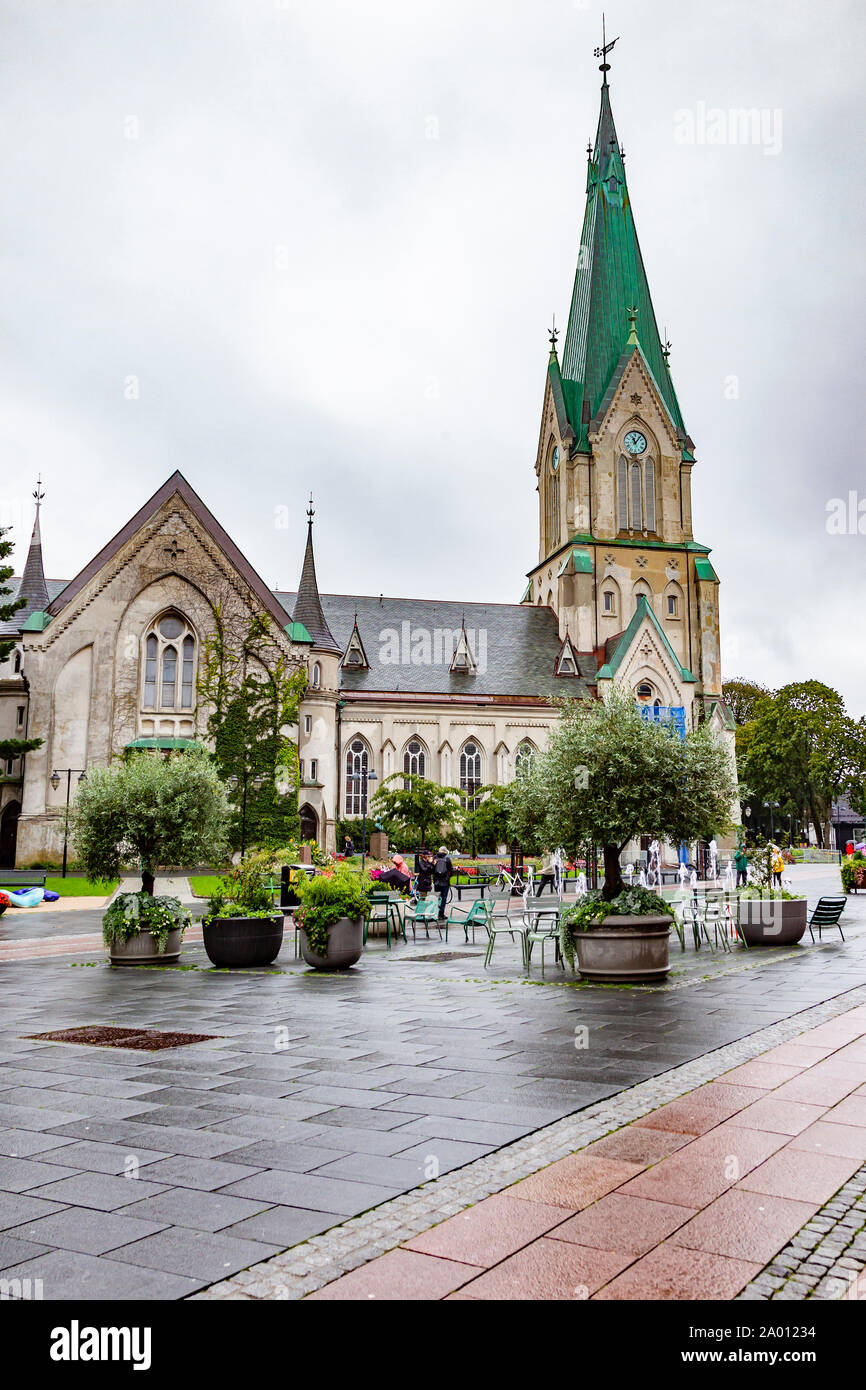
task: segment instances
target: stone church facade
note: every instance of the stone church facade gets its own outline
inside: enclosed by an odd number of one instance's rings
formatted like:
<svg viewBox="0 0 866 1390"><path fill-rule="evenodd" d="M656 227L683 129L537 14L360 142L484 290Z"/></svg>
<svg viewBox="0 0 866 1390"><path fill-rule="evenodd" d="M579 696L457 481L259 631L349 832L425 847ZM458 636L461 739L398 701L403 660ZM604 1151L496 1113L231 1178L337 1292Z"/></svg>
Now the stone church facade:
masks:
<svg viewBox="0 0 866 1390"><path fill-rule="evenodd" d="M339 819L362 814L366 773L414 772L470 793L480 785L510 781L520 760L544 748L557 716L553 701L561 695L602 698L616 685L632 690L647 719L670 721L681 731L706 719L733 745L733 726L722 697L717 575L692 529L691 484L695 448L683 422L643 267L612 112L605 64L598 132L588 159L586 216L563 355L552 332L535 469L539 502L539 549L520 603L484 604L320 593L314 558L312 508L298 590L271 592L184 477L176 472L71 581L45 581L38 508L26 566L16 589L25 604L0 636L14 638L15 650L0 667L0 736L43 738L41 748L7 764L0 779L0 863L24 865L60 859L67 789L83 772L136 748L170 748L207 740L207 710L197 685L203 646L214 631L218 612L231 629L244 630L255 613L265 616L272 642L309 679L295 731L301 766L300 804L303 831L333 851Z"/></svg>

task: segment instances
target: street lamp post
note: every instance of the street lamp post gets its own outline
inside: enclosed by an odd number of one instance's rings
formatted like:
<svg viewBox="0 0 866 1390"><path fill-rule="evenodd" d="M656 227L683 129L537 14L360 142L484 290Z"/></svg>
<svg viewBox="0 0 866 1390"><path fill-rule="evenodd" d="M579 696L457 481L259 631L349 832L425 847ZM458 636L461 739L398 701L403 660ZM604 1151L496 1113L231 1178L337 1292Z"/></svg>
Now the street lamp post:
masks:
<svg viewBox="0 0 866 1390"><path fill-rule="evenodd" d="M68 823L71 787L71 778L74 773L79 773L78 782L79 786L87 780L85 769L67 768L53 769L50 779L52 787L56 791L60 783L62 773L66 773L66 787L65 820L62 871L62 878L67 876L68 832Z"/></svg>
<svg viewBox="0 0 866 1390"><path fill-rule="evenodd" d="M367 805L368 783L378 780L377 775L374 770L368 770L365 765L360 772L361 788L362 823L362 862L361 871L364 872L366 853L366 823Z"/></svg>
<svg viewBox="0 0 866 1390"><path fill-rule="evenodd" d="M778 801L771 801L773 800L763 803L770 810L770 838L772 842L774 839L774 808L778 808L780 804Z"/></svg>
<svg viewBox="0 0 866 1390"><path fill-rule="evenodd" d="M257 792L261 787L263 782L262 777L258 774L253 775L252 768L244 767L241 779L233 774L227 780L227 784L232 792L236 791L238 785L242 785L241 828L241 861L244 857L246 845L246 822L247 788L249 782Z"/></svg>

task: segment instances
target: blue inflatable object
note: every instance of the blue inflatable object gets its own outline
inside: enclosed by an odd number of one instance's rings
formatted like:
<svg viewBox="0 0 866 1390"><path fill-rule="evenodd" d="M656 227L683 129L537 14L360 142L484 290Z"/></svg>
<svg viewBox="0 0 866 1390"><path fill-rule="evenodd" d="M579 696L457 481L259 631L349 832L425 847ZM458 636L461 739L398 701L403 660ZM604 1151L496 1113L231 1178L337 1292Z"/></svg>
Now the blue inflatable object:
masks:
<svg viewBox="0 0 866 1390"><path fill-rule="evenodd" d="M54 902L59 900L60 894L54 891L45 889L44 892L44 900L47 902Z"/></svg>
<svg viewBox="0 0 866 1390"><path fill-rule="evenodd" d="M43 888L33 886L17 891L10 889L4 890L10 901L11 906L24 908L37 906L43 899L45 895Z"/></svg>

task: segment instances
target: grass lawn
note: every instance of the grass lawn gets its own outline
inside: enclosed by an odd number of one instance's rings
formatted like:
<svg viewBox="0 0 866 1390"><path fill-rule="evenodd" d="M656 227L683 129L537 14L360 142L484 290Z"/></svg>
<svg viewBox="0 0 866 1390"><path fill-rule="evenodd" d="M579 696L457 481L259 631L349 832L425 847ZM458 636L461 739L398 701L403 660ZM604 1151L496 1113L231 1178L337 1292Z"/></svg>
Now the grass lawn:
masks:
<svg viewBox="0 0 866 1390"><path fill-rule="evenodd" d="M82 877L75 877L47 876L45 883L45 888L58 893L62 897L84 896L101 897L108 897L117 886L119 880L92 881Z"/></svg>
<svg viewBox="0 0 866 1390"><path fill-rule="evenodd" d="M197 897L208 898L217 891L222 882L222 875L199 875L190 877L189 881L192 893Z"/></svg>

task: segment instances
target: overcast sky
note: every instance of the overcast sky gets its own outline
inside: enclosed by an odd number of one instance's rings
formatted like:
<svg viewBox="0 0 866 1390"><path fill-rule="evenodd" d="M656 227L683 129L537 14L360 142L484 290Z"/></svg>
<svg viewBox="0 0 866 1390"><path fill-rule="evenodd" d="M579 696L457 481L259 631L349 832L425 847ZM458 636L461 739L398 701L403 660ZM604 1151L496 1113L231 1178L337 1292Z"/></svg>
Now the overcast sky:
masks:
<svg viewBox="0 0 866 1390"><path fill-rule="evenodd" d="M301 565L306 497L315 491L317 563L323 590L517 602L537 553L536 452L551 313L567 318L584 205L586 144L597 124L601 6L581 0L16 0L2 0L3 459L0 520L30 533L29 493L40 469L44 483L43 537L48 575L69 579L175 469L182 471L271 586L295 588ZM864 227L863 74L866 7L848 0L621 1L607 10L613 108L657 316L674 344L670 363L698 461L693 473L695 531L720 573L724 671L774 684L815 677L839 687L857 715L866 711L862 622L865 535L828 533L828 502L854 492L866 504L861 421ZM708 144L714 109L763 111L765 135L755 143Z"/></svg>

